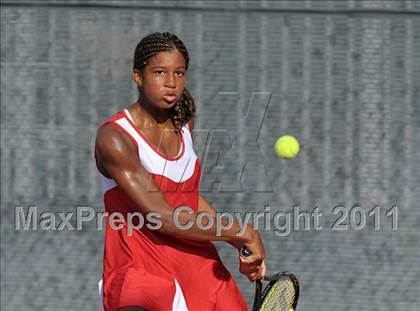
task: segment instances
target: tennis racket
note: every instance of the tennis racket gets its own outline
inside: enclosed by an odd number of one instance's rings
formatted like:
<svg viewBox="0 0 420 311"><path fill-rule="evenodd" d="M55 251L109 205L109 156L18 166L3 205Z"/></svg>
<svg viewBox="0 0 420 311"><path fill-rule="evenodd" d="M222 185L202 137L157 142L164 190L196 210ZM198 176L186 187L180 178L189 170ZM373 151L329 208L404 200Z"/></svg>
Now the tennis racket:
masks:
<svg viewBox="0 0 420 311"><path fill-rule="evenodd" d="M295 275L287 272L282 272L269 276L265 276L263 280L269 282L265 287L263 291L262 286L262 281L257 279L253 306L252 311L294 311L297 305L299 294L299 284ZM252 254L245 248L241 248L241 255L245 258L250 257Z"/></svg>

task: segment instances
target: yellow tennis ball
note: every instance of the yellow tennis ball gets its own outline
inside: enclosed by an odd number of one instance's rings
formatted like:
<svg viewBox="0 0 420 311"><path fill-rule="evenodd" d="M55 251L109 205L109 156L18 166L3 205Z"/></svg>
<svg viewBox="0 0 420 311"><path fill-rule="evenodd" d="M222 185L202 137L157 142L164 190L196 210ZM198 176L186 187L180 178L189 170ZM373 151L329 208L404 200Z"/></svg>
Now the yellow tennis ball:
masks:
<svg viewBox="0 0 420 311"><path fill-rule="evenodd" d="M276 142L274 147L276 154L280 157L284 159L291 159L295 158L298 153L300 149L299 143L295 137L288 135L287 135L279 137Z"/></svg>
<svg viewBox="0 0 420 311"><path fill-rule="evenodd" d="M293 306L292 308L288 309L288 311L294 311L294 310Z"/></svg>

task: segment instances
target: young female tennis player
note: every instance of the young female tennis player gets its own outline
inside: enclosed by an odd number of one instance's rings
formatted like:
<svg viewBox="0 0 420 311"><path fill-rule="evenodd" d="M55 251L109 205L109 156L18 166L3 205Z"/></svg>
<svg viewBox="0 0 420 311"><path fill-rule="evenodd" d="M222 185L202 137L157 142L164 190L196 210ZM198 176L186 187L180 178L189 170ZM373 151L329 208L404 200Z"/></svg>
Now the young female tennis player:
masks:
<svg viewBox="0 0 420 311"><path fill-rule="evenodd" d="M136 47L132 77L139 90L138 101L112 117L99 127L95 147L95 157L103 188L106 213L110 215L117 211L125 217L118 223L109 216L106 222L106 228L103 273L103 306L106 311L123 310L187 310L194 311L217 310L247 310L246 304L232 277L222 263L212 242L216 240L226 241L238 248L245 246L253 255L248 259L240 257L240 271L252 281L261 278L265 272L264 248L258 233L248 225L243 235L237 237L240 227L236 222L231 228L222 230L221 235L216 234L215 221L209 229L200 229L196 221L199 211L206 211L215 216L215 211L199 193L200 163L194 151L191 132L193 128L195 108L193 97L184 87L189 61L188 52L182 41L171 33L154 33L142 39ZM150 228L145 225L129 234L129 213L140 212L149 222ZM188 206L192 211L183 210L176 216L180 225L191 224L182 228L174 222L174 211L181 206ZM153 218L148 216L152 212L158 213ZM162 226L156 225L157 218Z"/></svg>

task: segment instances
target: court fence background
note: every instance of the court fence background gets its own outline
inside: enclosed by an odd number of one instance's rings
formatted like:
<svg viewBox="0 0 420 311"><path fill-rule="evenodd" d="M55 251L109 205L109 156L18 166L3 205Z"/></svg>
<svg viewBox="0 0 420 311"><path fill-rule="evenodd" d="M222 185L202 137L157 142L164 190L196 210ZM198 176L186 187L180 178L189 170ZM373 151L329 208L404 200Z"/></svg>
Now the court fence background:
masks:
<svg viewBox="0 0 420 311"><path fill-rule="evenodd" d="M419 310L420 270L420 206L420 1L143 1L1 1L1 310L98 310L97 282L101 272L104 232L96 229L95 221L85 224L81 230L32 231L14 230L15 206L38 206L38 212L75 212L76 206L91 206L98 212L103 211L102 198L93 160L93 151L96 128L104 120L136 100L137 92L130 78L133 51L138 41L151 31L175 32L187 44L191 59L188 86L195 98L198 110L194 137L196 150L204 165L201 187L204 196L220 211L263 211L270 205L271 216L278 211L292 212L294 205L309 213L317 206L321 213L322 230L300 228L283 237L276 235L272 217L270 230L261 230L266 246L268 267L273 270L289 270L297 274L301 282L300 310ZM362 214L380 205L380 229L375 231L373 217L367 216L366 226L342 231L331 230L338 217L332 209L340 204L348 211L357 205ZM290 161L279 160L273 153L273 144L280 134L292 134L300 140L302 147L298 158ZM250 305L254 289L237 270L237 253L229 246L217 242L221 256L237 281ZM392 230L392 217L384 214L394 205L398 207L398 230Z"/></svg>

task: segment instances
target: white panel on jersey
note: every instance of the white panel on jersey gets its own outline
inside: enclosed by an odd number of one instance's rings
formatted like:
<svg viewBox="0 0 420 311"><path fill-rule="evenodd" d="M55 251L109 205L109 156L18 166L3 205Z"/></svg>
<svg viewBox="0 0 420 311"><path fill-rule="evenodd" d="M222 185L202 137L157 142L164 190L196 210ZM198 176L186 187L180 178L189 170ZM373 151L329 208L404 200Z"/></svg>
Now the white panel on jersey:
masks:
<svg viewBox="0 0 420 311"><path fill-rule="evenodd" d="M99 176L101 184L102 190L103 194L104 193L113 188L117 186L116 182L112 179L106 177L102 175L100 171L98 169L97 172Z"/></svg>
<svg viewBox="0 0 420 311"><path fill-rule="evenodd" d="M100 306L100 310L104 310L103 305L103 279L101 278L98 283L99 298L100 300L99 304Z"/></svg>
<svg viewBox="0 0 420 311"><path fill-rule="evenodd" d="M186 126L182 127L183 145L182 143L183 155L176 160L166 159L156 152L140 134L133 127L125 117L117 120L116 122L130 134L134 138L137 143L139 151L139 157L142 164L148 172L166 177L177 183L184 182L187 180L193 175L197 157L194 151L191 137L188 129Z"/></svg>
<svg viewBox="0 0 420 311"><path fill-rule="evenodd" d="M172 310L175 311L188 311L188 310L185 299L180 286L176 279L175 280L175 284L176 290L172 306Z"/></svg>

